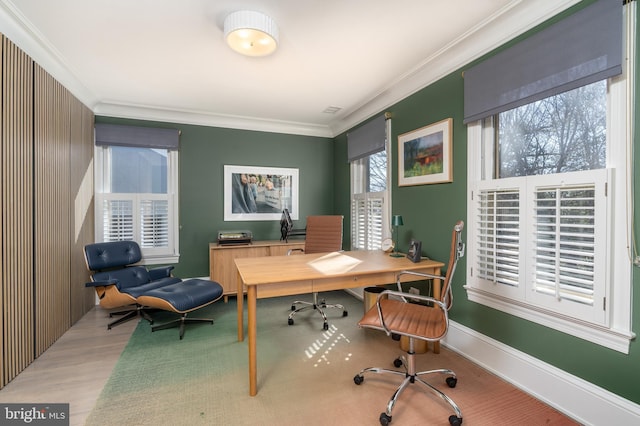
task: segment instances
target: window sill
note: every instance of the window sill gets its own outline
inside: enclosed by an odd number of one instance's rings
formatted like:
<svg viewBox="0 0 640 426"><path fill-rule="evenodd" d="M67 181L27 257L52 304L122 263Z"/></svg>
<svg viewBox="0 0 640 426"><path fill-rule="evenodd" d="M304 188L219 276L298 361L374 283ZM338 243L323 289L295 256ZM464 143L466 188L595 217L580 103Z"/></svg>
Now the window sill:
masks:
<svg viewBox="0 0 640 426"><path fill-rule="evenodd" d="M487 306L500 311L585 340L625 354L629 353L630 341L635 338L635 334L629 330L622 330L602 327L573 319L527 304L502 297L468 286L463 286L467 291L468 300Z"/></svg>
<svg viewBox="0 0 640 426"><path fill-rule="evenodd" d="M146 265L158 265L177 264L179 261L179 254L175 255L166 255L162 255L144 256L143 257L141 264Z"/></svg>

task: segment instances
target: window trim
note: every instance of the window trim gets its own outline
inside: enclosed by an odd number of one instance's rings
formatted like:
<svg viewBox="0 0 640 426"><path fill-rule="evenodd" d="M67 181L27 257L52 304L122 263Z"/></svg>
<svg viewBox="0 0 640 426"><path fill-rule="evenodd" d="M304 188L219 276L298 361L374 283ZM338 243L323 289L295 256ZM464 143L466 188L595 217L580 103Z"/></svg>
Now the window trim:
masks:
<svg viewBox="0 0 640 426"><path fill-rule="evenodd" d="M179 202L178 197L179 179L179 154L177 150L168 150L167 163L167 194L169 213L169 246L166 251L161 252L156 248L149 249L141 248L143 258L140 263L144 265L174 264L179 262ZM95 214L96 218L95 225L95 242L103 241L102 222L98 219L102 218L102 198L101 194L105 194L109 180L109 164L110 158L106 153L110 146L108 145L100 146L96 145L94 150L95 166ZM136 199L139 194L131 195Z"/></svg>
<svg viewBox="0 0 640 426"><path fill-rule="evenodd" d="M629 116L627 110L633 107L627 99L627 90L630 83L626 78L627 73L634 75L627 69L624 75L609 80L608 89L607 136L607 167L615 170L612 179L615 184L609 186L614 198L614 207L608 220L610 235L608 242L610 249L606 277L609 294L605 302L609 326L595 325L539 307L531 305L521 300L515 300L489 293L472 285L472 252L476 233L473 220L469 220L468 235L468 245L470 256L467 269L467 295L469 300L609 348L628 355L630 342L635 336L631 329L632 311L632 254L629 242L632 241L632 223L631 168L627 151L631 151L632 135L627 131ZM481 168L479 158L490 153L483 152L482 137L491 137L492 129L483 129L481 120L468 124L467 136L468 174L467 218L474 217L473 191L477 183L487 174Z"/></svg>

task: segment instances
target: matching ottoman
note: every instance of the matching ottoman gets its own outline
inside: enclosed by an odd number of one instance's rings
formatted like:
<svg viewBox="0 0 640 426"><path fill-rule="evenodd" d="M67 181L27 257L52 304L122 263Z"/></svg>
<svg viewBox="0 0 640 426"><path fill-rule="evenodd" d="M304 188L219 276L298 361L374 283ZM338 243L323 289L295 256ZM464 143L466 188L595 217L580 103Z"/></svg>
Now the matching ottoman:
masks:
<svg viewBox="0 0 640 426"><path fill-rule="evenodd" d="M145 292L137 298L137 302L141 305L173 312L180 314L180 318L163 324L152 326L152 331L179 326L179 336L182 340L184 333L185 323L202 322L208 322L213 324L213 319L199 318L187 318L188 313L208 305L220 299L223 295L223 289L221 285L214 281L199 279L190 279Z"/></svg>

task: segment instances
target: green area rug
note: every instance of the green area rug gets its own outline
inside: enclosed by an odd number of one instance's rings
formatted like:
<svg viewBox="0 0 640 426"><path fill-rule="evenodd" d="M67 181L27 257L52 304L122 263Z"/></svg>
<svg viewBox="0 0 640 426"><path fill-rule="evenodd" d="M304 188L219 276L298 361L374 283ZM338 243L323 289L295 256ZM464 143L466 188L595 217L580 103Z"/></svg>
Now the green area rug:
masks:
<svg viewBox="0 0 640 426"><path fill-rule="evenodd" d="M350 314L343 318L340 310L329 310L330 330L322 331L322 319L317 313L307 312L297 315L293 327L286 324L293 297L258 300L258 394L254 398L248 395L248 363L247 342L237 342L235 298L226 304L220 301L197 312L197 316L215 318L215 324L188 324L183 341L179 340L177 328L152 332L147 321L140 322L123 352L86 423L90 426L137 425L375 425L400 380L398 376L368 375L361 386L354 385L353 378L363 367L379 366L392 368L392 362L401 352L397 343L378 331L361 329L356 325L363 312L363 303L344 291L323 293L329 303L342 303ZM569 419L444 347L441 354L426 353L417 358L419 370L450 368L458 374L458 387L449 390L443 379L430 382L452 397L462 409L465 425L574 425ZM443 402L418 388L410 386L394 407L393 425L448 425L449 409ZM156 323L175 318L167 312L155 315Z"/></svg>
<svg viewBox="0 0 640 426"><path fill-rule="evenodd" d="M149 322L140 321L87 421L87 425L199 424L218 425L297 424L343 424L344 418L335 415L337 406L344 406L344 393L360 390L353 383L353 376L368 363L363 355L377 349L361 344L368 338L387 341L383 334L359 329L356 324L363 312L363 303L343 291L323 293L329 303L342 303L351 315L343 318L339 309L327 310L331 329L322 331L322 318L316 313L304 312L297 315L293 326L287 325L287 316L295 296L258 300L258 397L248 397L248 361L247 342L237 342L235 298L226 304L221 301L200 310L193 316L214 318L215 324L188 324L183 341L179 340L177 328L152 332ZM156 324L176 317L168 313L157 313L154 318ZM385 391L378 407L383 407L390 393ZM358 392L366 399L377 392ZM378 414L369 412L369 417L375 422Z"/></svg>

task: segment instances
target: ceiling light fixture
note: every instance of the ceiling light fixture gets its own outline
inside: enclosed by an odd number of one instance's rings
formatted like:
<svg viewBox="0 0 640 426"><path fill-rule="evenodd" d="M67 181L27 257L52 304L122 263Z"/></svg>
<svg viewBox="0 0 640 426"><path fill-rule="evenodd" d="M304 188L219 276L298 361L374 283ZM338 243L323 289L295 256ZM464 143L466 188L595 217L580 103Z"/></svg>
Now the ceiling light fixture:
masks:
<svg viewBox="0 0 640 426"><path fill-rule="evenodd" d="M244 55L251 56L265 56L273 53L276 49L278 42L278 28L274 21L269 17L259 12L242 10L234 12L230 14L225 18L224 25L224 37L229 46L234 50Z"/></svg>

